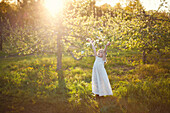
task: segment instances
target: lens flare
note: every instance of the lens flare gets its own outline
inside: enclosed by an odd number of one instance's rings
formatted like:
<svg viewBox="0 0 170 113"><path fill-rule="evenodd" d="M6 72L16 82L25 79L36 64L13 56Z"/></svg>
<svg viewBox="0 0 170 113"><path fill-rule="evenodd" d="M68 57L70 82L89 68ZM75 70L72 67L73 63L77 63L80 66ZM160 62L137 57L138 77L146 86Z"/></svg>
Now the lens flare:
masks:
<svg viewBox="0 0 170 113"><path fill-rule="evenodd" d="M49 11L51 14L52 15L54 15L60 12L61 10L62 12L63 6L63 0L45 0L45 6Z"/></svg>

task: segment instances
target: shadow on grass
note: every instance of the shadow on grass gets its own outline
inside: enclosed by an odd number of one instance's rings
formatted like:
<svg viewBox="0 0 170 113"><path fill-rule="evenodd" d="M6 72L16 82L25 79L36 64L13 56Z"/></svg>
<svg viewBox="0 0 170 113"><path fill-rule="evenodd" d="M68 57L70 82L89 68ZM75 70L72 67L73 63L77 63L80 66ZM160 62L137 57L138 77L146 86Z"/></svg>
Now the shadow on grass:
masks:
<svg viewBox="0 0 170 113"><path fill-rule="evenodd" d="M100 113L123 113L122 109L120 105L120 103L119 103L117 98L112 96L108 96L106 97L96 97L96 101L98 102L98 105Z"/></svg>
<svg viewBox="0 0 170 113"><path fill-rule="evenodd" d="M56 91L54 95L53 93L53 96L46 99L47 98L43 99L39 99L35 102L37 103L27 103L24 108L26 108L21 112L24 113L69 113L73 111L70 111L70 106L68 100L68 94L67 96L68 88L67 90L66 85L63 74L63 71L58 71L58 86ZM55 95L57 96L54 96Z"/></svg>

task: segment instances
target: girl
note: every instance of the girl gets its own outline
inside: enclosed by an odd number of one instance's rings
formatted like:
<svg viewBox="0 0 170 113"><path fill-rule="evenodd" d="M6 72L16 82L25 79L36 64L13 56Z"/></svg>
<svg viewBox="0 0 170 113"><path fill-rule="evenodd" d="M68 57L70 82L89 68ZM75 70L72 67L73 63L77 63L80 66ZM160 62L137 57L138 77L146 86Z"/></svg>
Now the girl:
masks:
<svg viewBox="0 0 170 113"><path fill-rule="evenodd" d="M108 45L109 47L110 43L110 42L106 45L104 51L103 49L99 49L97 53L96 54L96 49L93 44L93 41L90 41L90 42L92 46L92 48L94 52L95 57L95 61L93 66L92 75L92 92L98 96L111 95L113 95L111 87L106 71L104 67L104 62L106 62L106 50Z"/></svg>

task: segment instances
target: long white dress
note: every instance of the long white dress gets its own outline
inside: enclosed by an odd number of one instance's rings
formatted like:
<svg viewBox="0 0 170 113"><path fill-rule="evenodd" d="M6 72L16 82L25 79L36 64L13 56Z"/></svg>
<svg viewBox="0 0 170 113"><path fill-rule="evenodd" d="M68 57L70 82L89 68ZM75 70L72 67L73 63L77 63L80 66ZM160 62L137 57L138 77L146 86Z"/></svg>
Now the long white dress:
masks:
<svg viewBox="0 0 170 113"><path fill-rule="evenodd" d="M109 95L113 95L110 83L108 77L107 73L104 67L104 63L103 58L101 58L97 56L96 57L93 67L92 74L92 91L94 94L98 94L100 96Z"/></svg>

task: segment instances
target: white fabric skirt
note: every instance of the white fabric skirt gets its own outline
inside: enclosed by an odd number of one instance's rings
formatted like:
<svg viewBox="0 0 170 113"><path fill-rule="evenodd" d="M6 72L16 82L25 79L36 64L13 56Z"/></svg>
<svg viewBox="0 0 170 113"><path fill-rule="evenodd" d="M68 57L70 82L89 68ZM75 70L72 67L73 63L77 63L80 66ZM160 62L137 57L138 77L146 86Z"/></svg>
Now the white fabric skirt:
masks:
<svg viewBox="0 0 170 113"><path fill-rule="evenodd" d="M104 62L102 58L96 56L96 59L93 66L92 75L92 91L94 94L98 94L100 96L109 95L113 95L110 83L108 77L107 73L104 67Z"/></svg>

